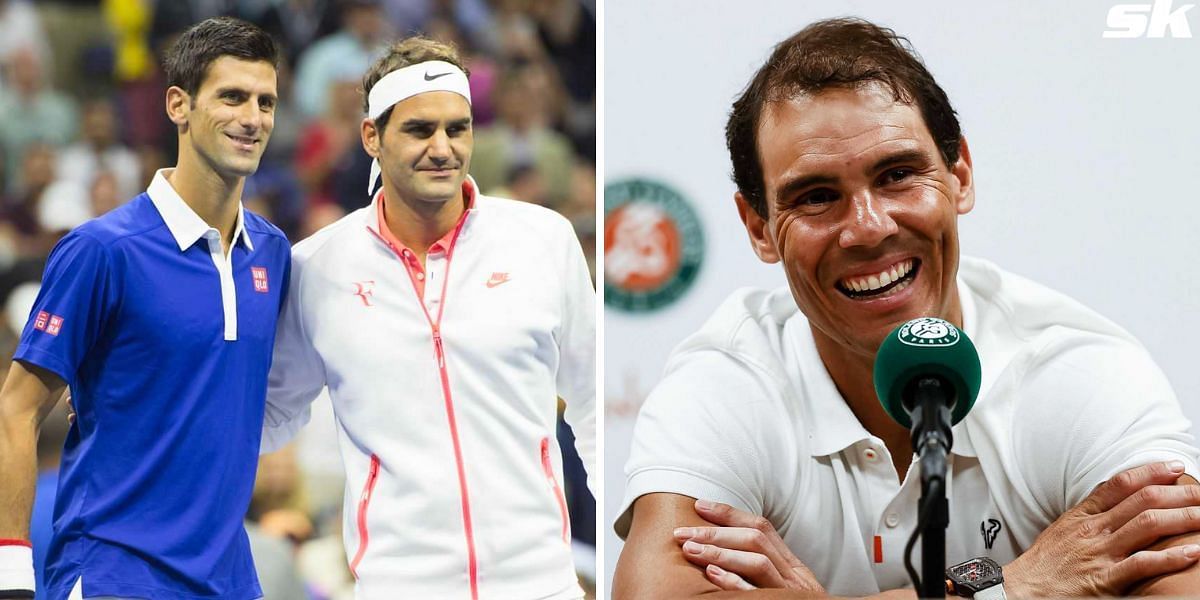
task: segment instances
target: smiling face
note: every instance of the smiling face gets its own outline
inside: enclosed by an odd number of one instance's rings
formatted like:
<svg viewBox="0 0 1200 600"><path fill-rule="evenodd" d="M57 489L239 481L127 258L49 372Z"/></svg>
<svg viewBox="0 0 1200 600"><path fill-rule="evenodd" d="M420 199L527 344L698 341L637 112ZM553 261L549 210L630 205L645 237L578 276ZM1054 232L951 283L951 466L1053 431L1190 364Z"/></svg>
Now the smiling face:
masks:
<svg viewBox="0 0 1200 600"><path fill-rule="evenodd" d="M461 95L447 91L432 91L413 96L395 104L382 136L370 123L364 124L363 133L364 147L371 156L379 159L385 183L406 201L443 203L461 197L462 184L467 175L473 148L473 135L470 104Z"/></svg>
<svg viewBox="0 0 1200 600"><path fill-rule="evenodd" d="M195 95L190 97L181 88L173 87L168 92L168 111L180 129L181 154L190 152L222 178L247 177L255 172L271 133L277 97L275 68L269 62L243 60L229 56L222 56L211 63L205 77Z"/></svg>
<svg viewBox="0 0 1200 600"><path fill-rule="evenodd" d="M969 152L963 141L959 161L947 167L917 109L895 101L890 91L874 83L854 89L837 88L764 105L756 142L762 167L767 211L766 220L753 211L739 193L736 201L757 255L766 262L782 261L794 299L811 324L820 348L833 345L858 356L872 357L886 334L903 321L922 316L936 316L961 324L961 312L955 281L959 257L957 217L971 210L974 200Z"/></svg>

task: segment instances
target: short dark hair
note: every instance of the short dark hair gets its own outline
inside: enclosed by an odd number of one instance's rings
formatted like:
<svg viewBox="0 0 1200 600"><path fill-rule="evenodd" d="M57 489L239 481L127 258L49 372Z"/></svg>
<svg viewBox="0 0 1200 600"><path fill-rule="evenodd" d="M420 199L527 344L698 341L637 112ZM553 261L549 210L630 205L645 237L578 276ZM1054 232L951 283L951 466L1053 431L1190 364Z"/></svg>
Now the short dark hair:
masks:
<svg viewBox="0 0 1200 600"><path fill-rule="evenodd" d="M202 84L212 63L224 55L244 60L269 62L273 67L278 67L279 51L271 36L255 25L232 17L215 17L204 20L185 31L167 52L164 63L168 86L178 86L194 98Z"/></svg>
<svg viewBox="0 0 1200 600"><path fill-rule="evenodd" d="M777 45L768 60L759 70L733 105L726 128L726 140L733 167L732 178L738 189L760 216L767 217L764 179L757 144L757 134L764 104L812 94L832 88L857 88L872 83L882 84L891 91L896 101L916 105L946 165L951 167L958 160L961 127L945 93L925 67L907 39L888 29L857 18L839 18L815 22Z"/></svg>
<svg viewBox="0 0 1200 600"><path fill-rule="evenodd" d="M369 68L362 81L364 113L369 113L369 93L376 83L389 73L402 68L429 61L441 61L449 63L459 68L469 77L470 72L460 57L454 44L445 43L421 36L413 36L394 44ZM388 107L375 121L375 125L381 137L392 112L392 108Z"/></svg>

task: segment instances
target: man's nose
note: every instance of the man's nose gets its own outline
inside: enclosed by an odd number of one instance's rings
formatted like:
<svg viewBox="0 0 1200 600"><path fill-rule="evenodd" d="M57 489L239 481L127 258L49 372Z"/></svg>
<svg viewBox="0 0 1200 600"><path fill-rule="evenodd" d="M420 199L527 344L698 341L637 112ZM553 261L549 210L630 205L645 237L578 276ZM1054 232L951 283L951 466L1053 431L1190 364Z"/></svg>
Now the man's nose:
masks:
<svg viewBox="0 0 1200 600"><path fill-rule="evenodd" d="M444 130L440 130L434 133L430 142L429 153L430 159L440 164L449 161L452 157L452 151L449 137Z"/></svg>
<svg viewBox="0 0 1200 600"><path fill-rule="evenodd" d="M244 102L240 108L238 114L238 124L246 130L256 132L263 126L264 114L259 108L255 102Z"/></svg>
<svg viewBox="0 0 1200 600"><path fill-rule="evenodd" d="M839 236L839 245L844 248L857 247L872 247L898 232L898 225L889 213L890 205L868 191L855 194L851 199L848 213Z"/></svg>

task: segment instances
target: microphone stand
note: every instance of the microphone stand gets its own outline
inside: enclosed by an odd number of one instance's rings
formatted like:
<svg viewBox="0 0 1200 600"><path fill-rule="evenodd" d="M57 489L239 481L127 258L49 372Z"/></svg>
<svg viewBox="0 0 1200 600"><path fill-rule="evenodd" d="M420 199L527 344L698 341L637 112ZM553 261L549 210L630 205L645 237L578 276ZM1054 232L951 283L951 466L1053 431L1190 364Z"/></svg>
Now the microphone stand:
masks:
<svg viewBox="0 0 1200 600"><path fill-rule="evenodd" d="M954 389L938 377L925 377L916 382L914 409L910 414L913 422L912 441L914 450L919 456L921 483L920 514L924 515L921 532L922 554L921 590L917 590L920 598L945 598L945 535L949 522L948 504L946 494L947 455L953 441L950 424ZM949 395L951 402L945 401Z"/></svg>

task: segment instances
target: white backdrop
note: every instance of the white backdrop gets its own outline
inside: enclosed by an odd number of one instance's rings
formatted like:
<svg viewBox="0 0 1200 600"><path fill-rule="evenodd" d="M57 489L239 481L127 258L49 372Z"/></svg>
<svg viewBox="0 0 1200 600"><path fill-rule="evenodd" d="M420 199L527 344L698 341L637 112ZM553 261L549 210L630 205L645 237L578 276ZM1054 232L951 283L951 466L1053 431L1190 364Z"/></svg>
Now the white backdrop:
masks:
<svg viewBox="0 0 1200 600"><path fill-rule="evenodd" d="M777 287L785 282L780 267L761 265L751 252L734 208L722 128L731 103L776 43L816 19L856 14L907 36L954 104L972 150L977 186L977 208L960 220L963 253L989 258L1005 268L1065 292L1129 329L1145 344L1168 375L1192 423L1200 422L1200 371L1194 346L1200 338L1200 285L1194 272L1200 205L1200 9L1186 12L1195 39L1103 39L1109 8L1132 0L1059 0L1053 3L694 0L608 0L604 6L604 181L639 176L664 181L689 199L700 215L707 240L705 263L691 292L669 308L636 316L606 308L604 367L606 406L603 533L607 583L622 546L610 528L624 491L623 470L636 409L659 376L668 350L700 324L730 290L745 285Z"/></svg>

